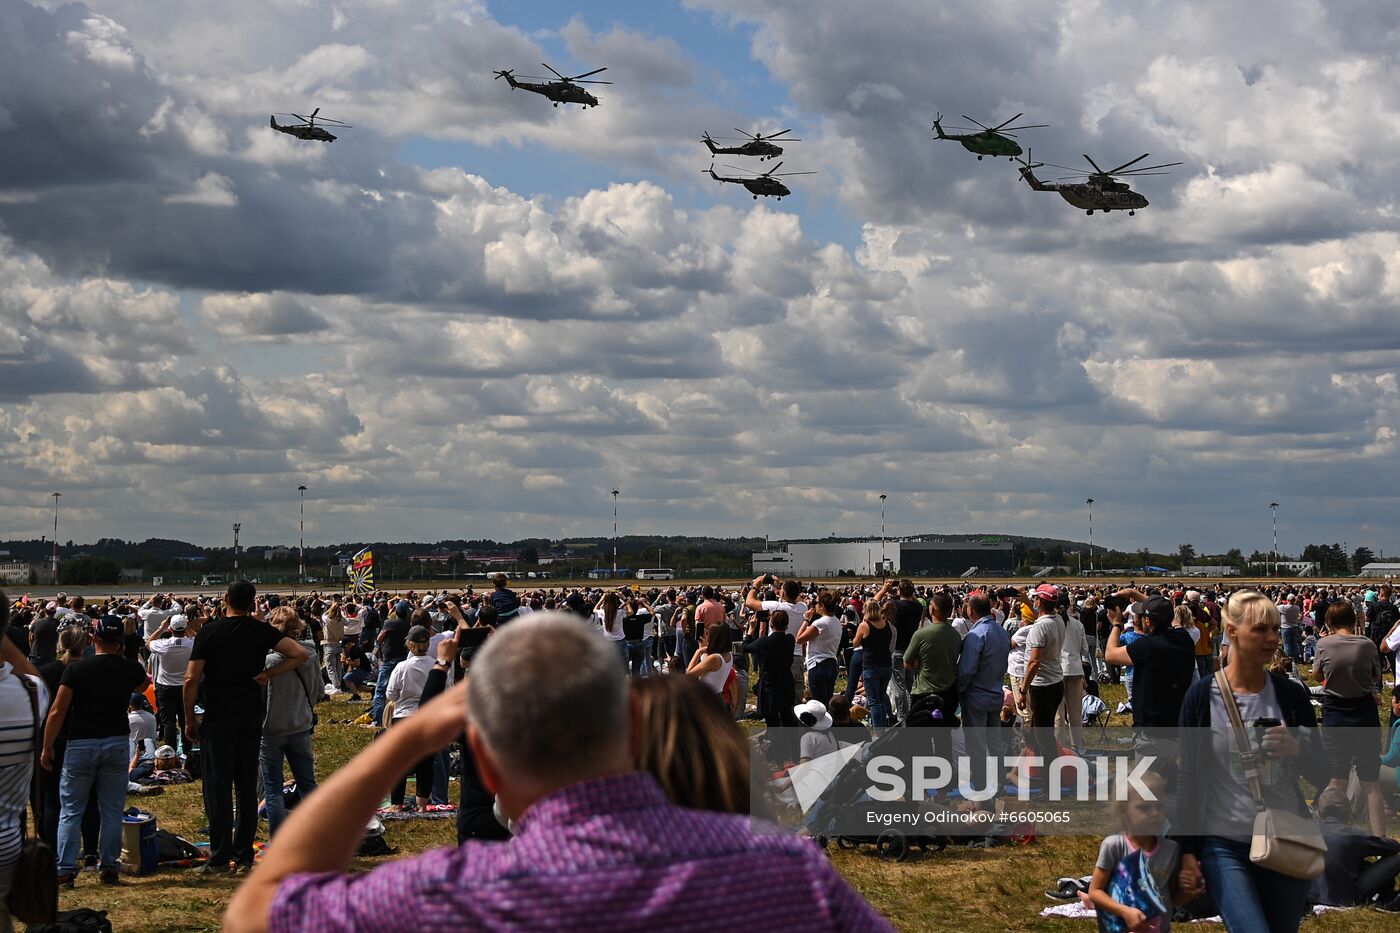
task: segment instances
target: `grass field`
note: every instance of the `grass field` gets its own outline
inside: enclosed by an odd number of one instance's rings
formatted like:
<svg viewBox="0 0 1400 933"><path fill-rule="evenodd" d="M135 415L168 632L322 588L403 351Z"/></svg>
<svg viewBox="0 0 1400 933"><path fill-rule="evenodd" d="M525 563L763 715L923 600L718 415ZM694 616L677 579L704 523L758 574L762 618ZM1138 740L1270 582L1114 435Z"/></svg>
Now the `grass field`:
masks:
<svg viewBox="0 0 1400 933"><path fill-rule="evenodd" d="M1099 846L1097 837L1043 837L1032 845L982 849L950 848L941 853L914 854L906 863L888 863L875 856L870 846L847 852L830 846L830 858L843 875L902 931L938 931L953 929L982 933L1018 930L1059 930L1093 933L1092 922L1042 919L1039 910L1053 903L1042 894L1059 876L1090 873ZM167 870L142 878L128 878L117 888L100 887L93 872L80 877L76 890L61 893L61 909L85 906L108 911L116 931L214 931L237 882L229 878L202 878L186 870ZM365 706L334 701L322 705L315 737L318 776L326 776L371 741L371 730L343 723L364 711ZM130 801L156 813L161 826L194 841L204 840L197 832L204 824L199 783L169 788L163 796ZM455 823L450 820L388 822L385 839L403 855L455 843ZM1393 918L1370 910L1358 910L1307 920L1304 930L1349 933L1395 928ZM1123 688L1107 686L1103 697L1112 707L1124 698ZM367 870L385 859L360 859L354 868ZM1115 717L1114 725L1125 725L1124 717Z"/></svg>

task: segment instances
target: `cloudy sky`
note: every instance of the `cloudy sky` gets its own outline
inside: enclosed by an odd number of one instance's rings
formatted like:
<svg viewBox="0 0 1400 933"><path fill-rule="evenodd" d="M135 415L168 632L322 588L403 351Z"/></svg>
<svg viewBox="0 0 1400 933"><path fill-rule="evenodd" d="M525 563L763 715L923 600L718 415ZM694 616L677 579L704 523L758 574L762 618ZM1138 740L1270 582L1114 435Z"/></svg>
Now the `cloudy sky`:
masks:
<svg viewBox="0 0 1400 933"><path fill-rule="evenodd" d="M1279 500L1284 551L1318 540L1396 550L1400 335L1400 102L1400 12L1390 0L1222 2L707 0L648 4L413 0L89 0L88 4L0 0L0 538L45 534L54 490L63 492L63 539L171 537L221 544L239 519L245 542L295 541L297 484L308 485L308 541L595 535L611 530L611 488L620 488L623 531L791 536L878 533L879 493L888 493L890 533L981 531L1083 537L1086 496L1096 498L1095 541L1125 547L1268 548L1270 500ZM1137 183L1153 205L1135 217L1086 215L1020 181L1005 160L980 161L928 132L937 111L997 122L1019 111L1052 127L1021 137L1050 162L1184 161L1173 174ZM796 130L783 170L813 170L780 205L710 181L698 134L734 128ZM543 60L570 74L608 65L599 109L558 108L490 77L500 67L536 74ZM273 133L267 114L316 108L355 126L330 146Z"/></svg>

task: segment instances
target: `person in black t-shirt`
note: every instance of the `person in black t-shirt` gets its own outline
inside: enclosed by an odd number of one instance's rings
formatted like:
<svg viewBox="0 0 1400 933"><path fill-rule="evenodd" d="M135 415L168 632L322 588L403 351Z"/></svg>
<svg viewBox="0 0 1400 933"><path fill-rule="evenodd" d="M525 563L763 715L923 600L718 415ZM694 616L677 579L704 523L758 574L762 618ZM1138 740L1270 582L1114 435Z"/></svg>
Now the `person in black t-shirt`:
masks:
<svg viewBox="0 0 1400 933"><path fill-rule="evenodd" d="M59 688L45 727L41 767L55 768L55 745L66 724L68 738L60 780L59 797L61 808L58 831L58 875L60 884L73 885L78 869L81 825L91 792L96 788L100 819L99 854L101 883L118 884L122 838L122 813L128 780L128 725L126 711L132 693L144 688L149 678L140 664L121 656L125 626L122 618L106 614L96 625L96 654L66 666L61 674Z"/></svg>
<svg viewBox="0 0 1400 933"><path fill-rule="evenodd" d="M1108 663L1131 665L1134 671L1132 703L1134 730L1159 730L1176 729L1186 691L1190 688L1195 670L1195 643L1187 630L1173 626L1174 610L1170 600L1162 596L1146 598L1140 621L1146 625L1146 634L1125 647L1120 644L1121 626L1114 623L1104 655Z"/></svg>
<svg viewBox="0 0 1400 933"><path fill-rule="evenodd" d="M395 603L392 613L376 638L376 652L380 661L379 672L369 715L375 724L381 721L386 698L387 685L394 668L407 657L407 634L412 625L412 607L407 599L400 599Z"/></svg>
<svg viewBox="0 0 1400 933"><path fill-rule="evenodd" d="M257 593L252 583L240 580L230 585L225 598L225 616L203 625L195 638L183 688L188 742L201 748L204 804L209 827L210 857L198 871L207 874L228 873L229 862L237 862L236 871L252 867L254 838L258 827L257 807L260 785L260 747L265 705L262 688L272 679L299 668L310 656L308 650L294 639L252 615ZM193 711L202 682L204 718L200 723ZM285 659L264 671L267 653L274 649ZM237 822L234 826L233 797L237 796Z"/></svg>
<svg viewBox="0 0 1400 933"><path fill-rule="evenodd" d="M55 661L60 627L57 620L50 614L46 613L35 618L29 627L30 643L29 654L31 662L37 667Z"/></svg>

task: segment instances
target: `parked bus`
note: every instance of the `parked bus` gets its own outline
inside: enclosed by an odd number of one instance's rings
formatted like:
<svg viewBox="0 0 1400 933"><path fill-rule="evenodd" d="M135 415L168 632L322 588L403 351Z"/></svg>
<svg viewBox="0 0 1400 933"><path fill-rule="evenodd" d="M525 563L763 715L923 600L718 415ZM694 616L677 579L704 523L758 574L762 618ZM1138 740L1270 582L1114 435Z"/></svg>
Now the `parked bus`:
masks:
<svg viewBox="0 0 1400 933"><path fill-rule="evenodd" d="M643 580L670 580L675 578L675 571L668 568L652 568L650 569L639 569L636 574L636 579Z"/></svg>

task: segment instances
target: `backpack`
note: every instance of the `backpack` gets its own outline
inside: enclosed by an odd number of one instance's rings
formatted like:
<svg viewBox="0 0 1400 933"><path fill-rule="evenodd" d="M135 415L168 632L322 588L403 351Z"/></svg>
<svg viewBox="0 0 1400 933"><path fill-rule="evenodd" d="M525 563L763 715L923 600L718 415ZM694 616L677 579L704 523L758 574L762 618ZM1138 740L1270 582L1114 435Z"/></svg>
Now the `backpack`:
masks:
<svg viewBox="0 0 1400 933"><path fill-rule="evenodd" d="M156 839L158 854L157 860L159 864L173 863L204 859L208 854L191 842L169 831L157 828Z"/></svg>
<svg viewBox="0 0 1400 933"><path fill-rule="evenodd" d="M81 908L71 911L60 911L53 922L28 926L27 930L33 933L114 933L106 911L98 911L86 908Z"/></svg>

